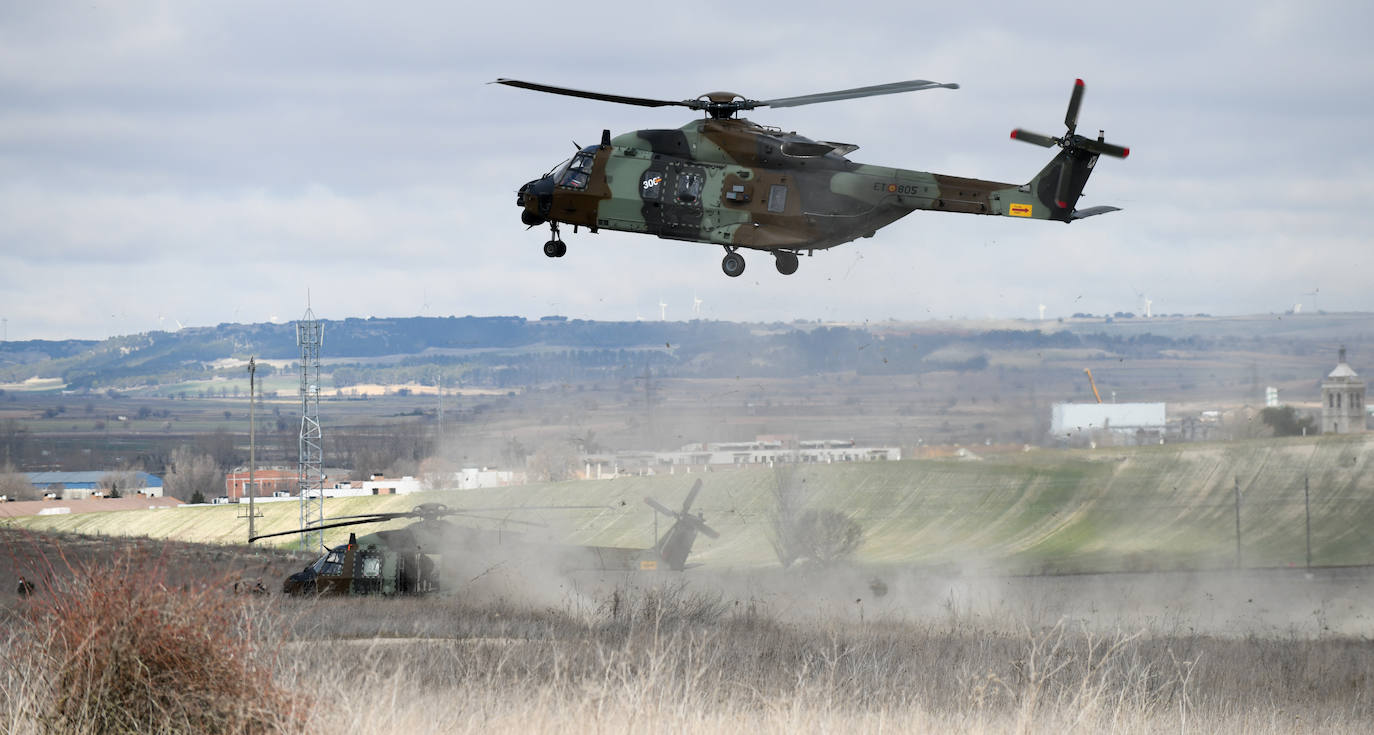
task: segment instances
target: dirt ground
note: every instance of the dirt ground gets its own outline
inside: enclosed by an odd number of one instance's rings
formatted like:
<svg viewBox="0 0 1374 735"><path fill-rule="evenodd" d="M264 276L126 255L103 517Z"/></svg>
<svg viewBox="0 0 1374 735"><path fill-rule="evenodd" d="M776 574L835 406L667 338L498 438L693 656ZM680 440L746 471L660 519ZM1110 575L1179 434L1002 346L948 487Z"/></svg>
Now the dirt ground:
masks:
<svg viewBox="0 0 1374 735"><path fill-rule="evenodd" d="M0 528L0 605L9 606L17 600L20 576L41 588L69 576L73 570L106 563L125 553L135 554L165 569L167 580L180 585L223 585L232 588L236 581L245 589L261 581L270 592L278 592L283 579L313 560L313 556L290 551L240 548L158 540L45 533L11 528ZM115 583L135 583L139 580L111 580Z"/></svg>

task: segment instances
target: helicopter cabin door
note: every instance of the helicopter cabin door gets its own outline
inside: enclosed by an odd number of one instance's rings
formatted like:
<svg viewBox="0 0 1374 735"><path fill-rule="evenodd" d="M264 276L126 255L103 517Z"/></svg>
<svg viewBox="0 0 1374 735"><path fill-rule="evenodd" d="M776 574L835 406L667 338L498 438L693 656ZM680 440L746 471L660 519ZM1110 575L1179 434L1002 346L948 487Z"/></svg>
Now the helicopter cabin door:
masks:
<svg viewBox="0 0 1374 735"><path fill-rule="evenodd" d="M692 240L700 240L703 214L703 196L706 180L705 167L688 162L659 160L649 167L640 178L640 193L643 203L642 212L648 231L662 238Z"/></svg>

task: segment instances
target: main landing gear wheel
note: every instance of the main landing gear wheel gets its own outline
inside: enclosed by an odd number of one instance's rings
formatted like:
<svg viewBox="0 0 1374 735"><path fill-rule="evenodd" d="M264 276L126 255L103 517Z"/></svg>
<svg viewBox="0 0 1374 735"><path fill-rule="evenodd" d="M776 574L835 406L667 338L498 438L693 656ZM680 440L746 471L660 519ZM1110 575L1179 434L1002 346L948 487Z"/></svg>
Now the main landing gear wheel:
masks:
<svg viewBox="0 0 1374 735"><path fill-rule="evenodd" d="M724 273L730 277L738 277L744 272L746 263L742 255L736 252L730 252L723 258L721 266Z"/></svg>
<svg viewBox="0 0 1374 735"><path fill-rule="evenodd" d="M567 248L565 243L560 240L550 240L545 243L543 247L543 251L546 256L552 258L561 258L566 254Z"/></svg>
<svg viewBox="0 0 1374 735"><path fill-rule="evenodd" d="M775 266L779 273L783 275L791 275L796 272L799 266L799 262L796 254L780 251L775 251Z"/></svg>

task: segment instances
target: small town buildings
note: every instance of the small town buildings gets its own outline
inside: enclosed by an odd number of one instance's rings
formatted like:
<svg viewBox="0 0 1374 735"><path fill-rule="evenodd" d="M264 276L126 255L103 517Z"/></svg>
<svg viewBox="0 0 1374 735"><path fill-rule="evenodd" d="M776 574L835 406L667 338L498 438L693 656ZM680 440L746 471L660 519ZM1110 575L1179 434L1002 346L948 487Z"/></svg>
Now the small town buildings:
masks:
<svg viewBox="0 0 1374 735"><path fill-rule="evenodd" d="M289 469L277 467L255 469L253 476L257 497L272 496L279 493L297 494L299 485L299 474L296 468ZM229 499L225 502L236 502L248 496L249 472L245 469L225 474L225 496Z"/></svg>

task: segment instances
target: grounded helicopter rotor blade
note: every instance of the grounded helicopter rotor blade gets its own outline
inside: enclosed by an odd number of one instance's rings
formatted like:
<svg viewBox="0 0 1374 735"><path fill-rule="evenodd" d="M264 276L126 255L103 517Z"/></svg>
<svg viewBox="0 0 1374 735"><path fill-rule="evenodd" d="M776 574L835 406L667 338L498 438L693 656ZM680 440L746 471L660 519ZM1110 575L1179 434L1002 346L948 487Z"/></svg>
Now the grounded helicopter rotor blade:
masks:
<svg viewBox="0 0 1374 735"><path fill-rule="evenodd" d="M464 517L492 521L503 523L512 523L540 527L548 527L547 524L533 521L529 521L491 516L487 516L466 512L458 511L449 514Z"/></svg>
<svg viewBox="0 0 1374 735"><path fill-rule="evenodd" d="M702 481L698 478L691 488L683 504L682 511L684 514L688 513L698 494L702 486Z"/></svg>
<svg viewBox="0 0 1374 735"><path fill-rule="evenodd" d="M676 518L681 514L668 508L652 498L645 497L645 502L657 511L667 516Z"/></svg>
<svg viewBox="0 0 1374 735"><path fill-rule="evenodd" d="M1079 143L1078 146L1086 150L1097 153L1119 158L1124 158L1128 156L1130 151L1128 147L1119 146L1101 141L1088 139Z"/></svg>
<svg viewBox="0 0 1374 735"><path fill-rule="evenodd" d="M396 516L389 514L384 514L389 517L367 518L324 524L303 529L297 529L254 536L249 539L249 543L265 538L296 534L309 533L321 530L397 519L399 517L405 517L410 514L403 514Z"/></svg>
<svg viewBox="0 0 1374 735"><path fill-rule="evenodd" d="M1073 134L1075 130L1079 111L1084 91L1084 83L1082 79L1076 79L1074 87L1066 114L1065 123L1069 131L1069 135Z"/></svg>
<svg viewBox="0 0 1374 735"><path fill-rule="evenodd" d="M758 102L756 106L781 107L790 107L864 97L890 94L938 88L959 89L958 83L940 83L927 80L910 80L906 81L862 87L845 90L774 99Z"/></svg>
<svg viewBox="0 0 1374 735"><path fill-rule="evenodd" d="M609 102L648 107L675 106L691 106L682 101L659 100L647 98L625 96L579 90L510 79L499 78L489 83L496 83L530 90Z"/></svg>
<svg viewBox="0 0 1374 735"><path fill-rule="evenodd" d="M1070 170L1067 162L1060 163L1059 172L1059 179L1056 186L1055 201L1056 205L1061 208L1068 208L1067 198L1069 194L1070 184Z"/></svg>
<svg viewBox="0 0 1374 735"><path fill-rule="evenodd" d="M1018 128L1013 130L1010 137L1015 140L1021 141L1044 147L1051 147L1059 143L1058 139Z"/></svg>

